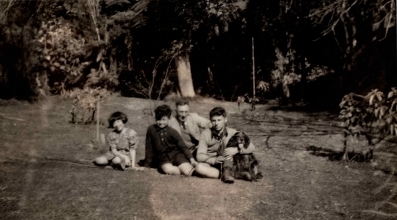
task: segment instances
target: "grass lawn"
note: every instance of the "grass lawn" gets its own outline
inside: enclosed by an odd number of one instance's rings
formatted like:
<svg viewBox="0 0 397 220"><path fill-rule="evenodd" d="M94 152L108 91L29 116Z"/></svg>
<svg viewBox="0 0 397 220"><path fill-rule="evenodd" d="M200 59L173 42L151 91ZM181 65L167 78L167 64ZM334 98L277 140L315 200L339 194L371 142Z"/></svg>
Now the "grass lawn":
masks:
<svg viewBox="0 0 397 220"><path fill-rule="evenodd" d="M269 105L258 106L256 113L248 111L248 104L243 105L244 110L238 111L236 103L222 102L207 99L191 102L191 110L207 117L210 108L221 105L229 111L229 126L242 130L250 136L257 149L257 154L264 178L257 182L236 181L233 185L223 184L220 180L191 177L162 175L152 168L142 171L102 169L91 164L92 159L106 152L107 148L98 144L90 145L96 130L95 125L76 125L68 123L71 117L70 112L72 101L55 96L34 104L12 100L0 100L0 213L0 219L220 219L395 219L397 215L397 177L391 174L387 174L375 168L389 165L389 172L395 165L396 148L378 147L377 160L370 163L332 161L326 157L312 155L307 149L311 146L319 147L337 152L342 148L342 132L336 125L335 116L324 112L311 113L287 111L274 109ZM149 101L141 99L112 96L101 106L100 119L103 123L100 127L100 132L106 135L111 131L106 126L107 117L114 111L122 111L130 117L127 126L136 130L141 141L137 153L137 160L144 159L144 138L147 127L155 121L148 113ZM165 102L173 107L173 102Z"/></svg>

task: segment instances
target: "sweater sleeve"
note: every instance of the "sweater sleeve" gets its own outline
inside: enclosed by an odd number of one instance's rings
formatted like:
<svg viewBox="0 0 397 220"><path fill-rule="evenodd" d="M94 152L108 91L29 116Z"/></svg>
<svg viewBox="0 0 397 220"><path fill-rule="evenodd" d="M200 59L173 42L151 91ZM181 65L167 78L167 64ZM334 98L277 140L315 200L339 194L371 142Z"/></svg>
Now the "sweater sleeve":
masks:
<svg viewBox="0 0 397 220"><path fill-rule="evenodd" d="M254 152L255 150L255 146L251 143L250 143L247 149L242 148L240 152L240 154L249 154Z"/></svg>
<svg viewBox="0 0 397 220"><path fill-rule="evenodd" d="M209 140L211 136L209 129L208 129L204 131L203 131L200 137L199 143L197 149L197 161L200 162L204 162L213 165L215 164L217 158L216 156L212 157L211 158L208 154L208 146Z"/></svg>
<svg viewBox="0 0 397 220"><path fill-rule="evenodd" d="M154 155L152 141L151 127L150 125L148 129L147 129L145 145L145 161L144 166L147 167L151 167L152 165Z"/></svg>

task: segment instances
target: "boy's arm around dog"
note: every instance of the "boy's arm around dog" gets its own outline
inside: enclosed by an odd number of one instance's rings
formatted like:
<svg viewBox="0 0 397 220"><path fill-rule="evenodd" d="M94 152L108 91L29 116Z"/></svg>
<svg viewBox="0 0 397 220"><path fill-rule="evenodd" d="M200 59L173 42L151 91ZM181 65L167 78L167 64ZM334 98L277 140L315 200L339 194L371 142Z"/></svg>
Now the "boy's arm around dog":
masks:
<svg viewBox="0 0 397 220"><path fill-rule="evenodd" d="M209 144L211 140L211 133L210 129L205 129L201 134L199 142L197 149L197 161L200 162L209 163L207 164L213 165L216 163L218 154L217 153L216 151L209 151Z"/></svg>

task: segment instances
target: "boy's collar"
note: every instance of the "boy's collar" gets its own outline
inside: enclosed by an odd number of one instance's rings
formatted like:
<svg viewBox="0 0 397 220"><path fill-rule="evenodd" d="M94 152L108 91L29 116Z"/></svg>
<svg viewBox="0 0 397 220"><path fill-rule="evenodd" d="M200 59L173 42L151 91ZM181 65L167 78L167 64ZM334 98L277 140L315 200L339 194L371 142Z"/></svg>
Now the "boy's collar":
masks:
<svg viewBox="0 0 397 220"><path fill-rule="evenodd" d="M224 137L226 137L228 134L227 129L225 126L222 130L222 131L219 132L214 129L211 129L211 136L213 139L220 140Z"/></svg>
<svg viewBox="0 0 397 220"><path fill-rule="evenodd" d="M161 128L156 124L155 123L155 127L157 131L158 131L168 128L168 124L166 127L162 128Z"/></svg>

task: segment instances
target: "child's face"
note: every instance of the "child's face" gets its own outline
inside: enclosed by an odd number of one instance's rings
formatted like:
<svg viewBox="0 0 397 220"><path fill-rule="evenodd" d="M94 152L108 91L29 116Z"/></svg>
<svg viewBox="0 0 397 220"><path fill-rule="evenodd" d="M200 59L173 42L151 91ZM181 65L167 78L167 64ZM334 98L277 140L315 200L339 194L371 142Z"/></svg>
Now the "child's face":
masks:
<svg viewBox="0 0 397 220"><path fill-rule="evenodd" d="M157 125L161 128L165 128L168 124L169 120L169 117L165 116L164 115L161 119L157 120L156 121Z"/></svg>
<svg viewBox="0 0 397 220"><path fill-rule="evenodd" d="M124 129L124 124L122 120L117 120L113 122L113 128L114 128L118 131L122 131L123 127Z"/></svg>

